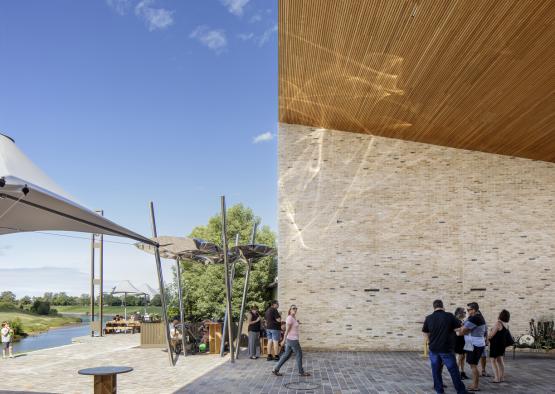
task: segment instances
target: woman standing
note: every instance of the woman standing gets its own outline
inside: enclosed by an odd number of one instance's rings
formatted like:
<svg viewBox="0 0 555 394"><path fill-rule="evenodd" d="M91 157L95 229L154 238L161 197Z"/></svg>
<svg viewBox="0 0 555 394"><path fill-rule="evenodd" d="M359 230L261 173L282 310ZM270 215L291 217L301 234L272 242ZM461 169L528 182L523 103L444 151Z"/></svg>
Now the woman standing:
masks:
<svg viewBox="0 0 555 394"><path fill-rule="evenodd" d="M2 322L1 334L2 350L3 358L5 359L8 352L10 358L14 358L13 353L12 341L13 341L14 332L11 328L8 322Z"/></svg>
<svg viewBox="0 0 555 394"><path fill-rule="evenodd" d="M468 379L468 377L464 371L465 359L466 351L464 350L465 342L464 336L457 335L455 341L455 352L457 356L457 363L460 371L461 379ZM465 321L466 313L465 308L461 307L456 308L454 315L457 319L461 321L461 324Z"/></svg>
<svg viewBox="0 0 555 394"><path fill-rule="evenodd" d="M490 342L490 353L489 355L492 360L492 364L494 371L494 378L493 383L499 383L504 381L505 375L504 357L506 345L507 326L510 319L510 314L507 310L503 309L500 313L497 321L490 331L488 338Z"/></svg>
<svg viewBox="0 0 555 394"><path fill-rule="evenodd" d="M261 323L261 319L257 305L253 305L250 310L247 314L248 334L248 351L250 359L258 359L260 355L260 339Z"/></svg>
<svg viewBox="0 0 555 394"><path fill-rule="evenodd" d="M286 349L275 368L273 369L272 373L277 376L283 376L279 371L283 365L290 357L292 352L295 352L298 371L300 376L310 376L310 374L304 371L302 364L302 351L299 340L299 323L296 319L297 307L292 304L288 312L288 316L286 320L286 327L284 337L284 339L281 344L283 347L283 342L286 342Z"/></svg>

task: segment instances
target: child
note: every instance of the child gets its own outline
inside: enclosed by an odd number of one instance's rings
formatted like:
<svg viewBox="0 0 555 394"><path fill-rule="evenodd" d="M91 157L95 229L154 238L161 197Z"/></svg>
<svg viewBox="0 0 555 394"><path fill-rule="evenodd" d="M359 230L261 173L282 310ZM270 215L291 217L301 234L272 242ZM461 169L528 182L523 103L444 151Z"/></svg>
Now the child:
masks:
<svg viewBox="0 0 555 394"><path fill-rule="evenodd" d="M2 348L3 357L5 360L6 356L6 351L9 350L9 357L12 358L14 357L12 351L12 345L11 343L13 339L13 335L14 333L12 329L10 327L8 322L3 322L2 324L2 328L0 331L1 336Z"/></svg>

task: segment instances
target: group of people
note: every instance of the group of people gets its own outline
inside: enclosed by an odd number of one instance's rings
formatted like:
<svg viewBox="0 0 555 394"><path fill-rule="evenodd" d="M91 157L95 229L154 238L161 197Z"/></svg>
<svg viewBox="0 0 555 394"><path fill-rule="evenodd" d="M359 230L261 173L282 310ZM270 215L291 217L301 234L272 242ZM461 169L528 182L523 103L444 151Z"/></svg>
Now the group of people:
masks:
<svg viewBox="0 0 555 394"><path fill-rule="evenodd" d="M297 320L297 313L298 309L296 305L291 305L288 311L285 321L282 321L281 314L278 310L279 306L278 301L273 300L265 313L265 330L268 341L267 348L267 361L276 361L277 363L271 372L277 376L283 376L280 372L281 367L287 362L293 353L295 353L298 372L300 376L310 376L310 374L304 371L302 363L302 350L300 345L299 336L300 321ZM248 336L248 352L251 359L257 359L260 355L260 335L263 329L262 318L256 305L253 305L247 314ZM284 350L280 357L280 350L285 346ZM282 337L282 328L284 328L283 333Z"/></svg>
<svg viewBox="0 0 555 394"><path fill-rule="evenodd" d="M0 332L2 347L2 355L4 360L9 353L9 357L14 358L13 353L12 345L14 334L14 332L9 323L5 321L2 324Z"/></svg>
<svg viewBox="0 0 555 394"><path fill-rule="evenodd" d="M480 377L488 376L486 372L486 359L488 355L492 361L494 376L493 383L500 383L505 381L505 368L503 359L505 352L505 348L511 344L511 337L508 327L510 313L506 310L501 311L495 323L489 331L486 322L476 302L468 303L466 310L461 307L456 309L454 314L445 311L442 300L435 300L433 304L434 312L426 317L422 330L429 343L429 356L431 364L435 393L444 393L445 386L442 379L443 366L447 367L454 386L458 394L479 391L479 383ZM472 373L472 383L467 389L461 380L468 378L464 370L465 361L470 366ZM481 363L481 372L477 367Z"/></svg>

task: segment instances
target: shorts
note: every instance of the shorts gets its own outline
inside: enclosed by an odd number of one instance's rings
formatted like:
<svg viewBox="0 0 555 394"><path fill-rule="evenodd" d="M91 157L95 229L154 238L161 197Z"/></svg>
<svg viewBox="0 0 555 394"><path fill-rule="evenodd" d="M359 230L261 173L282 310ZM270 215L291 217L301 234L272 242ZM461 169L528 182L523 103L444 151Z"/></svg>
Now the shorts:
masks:
<svg viewBox="0 0 555 394"><path fill-rule="evenodd" d="M11 347L12 347L11 342L2 342L2 348L7 350L8 349Z"/></svg>
<svg viewBox="0 0 555 394"><path fill-rule="evenodd" d="M281 331L279 330L274 330L268 329L266 330L268 341L277 341L279 342L281 335Z"/></svg>
<svg viewBox="0 0 555 394"><path fill-rule="evenodd" d="M473 350L474 351L467 351L466 354L466 362L470 365L477 365L479 362L484 350L484 347L477 347L475 346Z"/></svg>

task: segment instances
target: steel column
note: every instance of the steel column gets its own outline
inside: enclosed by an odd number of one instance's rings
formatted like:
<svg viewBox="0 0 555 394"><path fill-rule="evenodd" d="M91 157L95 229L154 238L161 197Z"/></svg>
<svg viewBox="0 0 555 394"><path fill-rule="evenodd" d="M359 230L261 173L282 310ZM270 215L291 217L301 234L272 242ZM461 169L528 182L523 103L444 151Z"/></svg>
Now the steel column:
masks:
<svg viewBox="0 0 555 394"><path fill-rule="evenodd" d="M248 290L248 286L252 264L251 260L246 260L247 268L245 276L244 287L242 296L242 300L240 313L239 318L238 332L236 342L236 349L241 349L240 348L240 340L242 332L246 302L247 294ZM251 244L254 245L256 236L257 227L258 223L254 222L253 229L251 237ZM240 352L237 350L236 357L237 359Z"/></svg>
<svg viewBox="0 0 555 394"><path fill-rule="evenodd" d="M236 260L232 262L231 273L231 297L232 299L233 291L233 284L235 272L235 268ZM224 319L223 329L222 332L225 339L225 335L227 328L227 320L228 313L226 308ZM224 356L225 346L225 341L224 339L221 343L220 354L221 358L222 357ZM238 246L239 240L239 235L237 232L235 240L235 246Z"/></svg>
<svg viewBox="0 0 555 394"><path fill-rule="evenodd" d="M185 326L183 306L182 285L181 274L181 270L179 258L175 260L176 264L177 283L178 287L179 307L181 323L182 327L182 341L183 355L186 356L185 339Z"/></svg>
<svg viewBox="0 0 555 394"><path fill-rule="evenodd" d="M226 232L227 228L226 217L226 211L225 196L221 196L221 210L222 232L223 251L224 267L224 271L226 286L226 295L227 303L226 307L228 316L227 315L229 345L230 349L230 359L233 364L234 362L234 348L232 330L232 318L231 299L230 272L227 240L227 236Z"/></svg>
<svg viewBox="0 0 555 394"><path fill-rule="evenodd" d="M90 288L90 312L91 332L91 336L94 336L93 321L94 323L94 309L95 311L94 304L95 300L94 299L94 285L95 263L95 236L94 232L91 236L91 265Z"/></svg>
<svg viewBox="0 0 555 394"><path fill-rule="evenodd" d="M170 335L168 319L167 314L167 309L162 269L161 262L158 245L157 244L154 250L159 285L159 289L162 307L162 312L163 323L165 327L167 349L170 362L170 365L174 366L175 365L171 347L170 342ZM150 203L150 210L152 231L153 237L157 237L157 233L154 210L154 206L152 200Z"/></svg>

